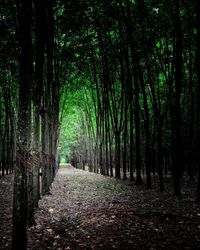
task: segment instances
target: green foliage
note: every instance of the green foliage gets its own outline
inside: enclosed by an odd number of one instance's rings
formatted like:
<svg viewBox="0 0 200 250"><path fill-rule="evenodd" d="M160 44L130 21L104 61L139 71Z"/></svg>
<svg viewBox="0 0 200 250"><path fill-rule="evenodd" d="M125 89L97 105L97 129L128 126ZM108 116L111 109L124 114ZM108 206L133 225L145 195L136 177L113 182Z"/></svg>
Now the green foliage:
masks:
<svg viewBox="0 0 200 250"><path fill-rule="evenodd" d="M80 133L80 122L79 111L72 106L68 106L68 111L66 112L66 116L63 118L60 135L60 153L61 159L69 159L70 153L72 148L73 148L79 143L78 141L78 137Z"/></svg>

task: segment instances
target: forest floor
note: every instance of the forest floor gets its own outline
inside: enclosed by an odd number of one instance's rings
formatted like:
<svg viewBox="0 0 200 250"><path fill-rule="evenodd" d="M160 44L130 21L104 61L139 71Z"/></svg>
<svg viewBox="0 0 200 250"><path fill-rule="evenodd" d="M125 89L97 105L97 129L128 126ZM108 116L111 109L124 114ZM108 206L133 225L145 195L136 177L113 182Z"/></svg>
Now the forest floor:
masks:
<svg viewBox="0 0 200 250"><path fill-rule="evenodd" d="M181 200L173 196L171 180L166 180L166 191L161 195L155 186L153 190L147 190L143 187L137 187L133 183L117 180L113 178L103 176L72 168L69 164L60 169L53 183L49 194L43 197L35 214L36 225L28 229L28 249L33 250L58 249L56 250L78 249L92 249L96 250L105 249L130 249L141 250L145 249L152 250L166 249L170 250L187 249L191 249L195 250L200 249L200 206L195 203L195 186L189 182L190 189L188 189L188 183L183 183L183 195ZM0 180L0 249L10 249L11 233L12 177L8 176Z"/></svg>
<svg viewBox="0 0 200 250"><path fill-rule="evenodd" d="M12 226L12 210L13 190L13 175L7 175L9 176L2 177L0 180L0 249L5 250L10 249L11 244Z"/></svg>

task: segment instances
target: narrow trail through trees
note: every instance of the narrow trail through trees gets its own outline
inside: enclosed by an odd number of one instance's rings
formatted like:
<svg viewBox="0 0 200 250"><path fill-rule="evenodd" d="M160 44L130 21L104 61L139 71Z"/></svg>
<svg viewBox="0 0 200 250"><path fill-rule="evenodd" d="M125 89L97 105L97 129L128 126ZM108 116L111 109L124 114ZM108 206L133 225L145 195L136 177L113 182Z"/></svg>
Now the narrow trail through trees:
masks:
<svg viewBox="0 0 200 250"><path fill-rule="evenodd" d="M36 220L36 225L30 228L28 233L29 243L29 249L117 249L198 249L200 240L199 235L199 230L200 209L193 203L189 200L174 200L169 193L174 191L169 189L163 196L156 192L148 191L141 187L137 187L129 182L125 182L86 171L75 169L69 165L60 169L52 185L49 195L43 197L39 204L39 208L36 212L35 216Z"/></svg>
<svg viewBox="0 0 200 250"><path fill-rule="evenodd" d="M146 190L142 187L136 186L132 183L73 168L71 165L64 165L59 170L53 183L49 193L41 198L39 202L39 207L35 212L35 219L36 224L28 229L28 249L32 250L55 249L122 249L187 249L199 249L200 244L200 209L198 205L194 203L195 197L192 188L188 189L188 183L183 183L183 195L182 200L176 199L172 196L173 190L170 180L166 184L167 190L161 195L158 188L153 190ZM6 250L10 249L11 241L12 203L12 188L13 176L7 176L1 181L0 198L1 202L0 211L1 218L0 229L0 238L1 242L0 249Z"/></svg>

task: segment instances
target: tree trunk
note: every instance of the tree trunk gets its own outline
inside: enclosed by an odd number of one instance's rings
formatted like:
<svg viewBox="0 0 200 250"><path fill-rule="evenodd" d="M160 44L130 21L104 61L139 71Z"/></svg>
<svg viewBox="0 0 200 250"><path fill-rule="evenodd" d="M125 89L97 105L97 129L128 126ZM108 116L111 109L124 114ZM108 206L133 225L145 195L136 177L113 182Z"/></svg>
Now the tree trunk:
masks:
<svg viewBox="0 0 200 250"><path fill-rule="evenodd" d="M175 134L174 143L175 156L174 159L174 191L175 195L180 196L181 194L181 187L180 183L181 175L181 154L182 150L181 137L181 109L180 98L181 94L182 76L182 52L183 48L182 41L182 31L180 15L179 2L179 0L174 0L175 16L175 37L176 41L175 48L175 99L174 116L175 120L174 129L175 127L174 136Z"/></svg>
<svg viewBox="0 0 200 250"><path fill-rule="evenodd" d="M44 1L42 0L34 0L35 13L36 19L35 29L36 37L36 49L35 72L35 81L33 101L34 105L34 136L33 147L36 152L35 151L35 156L37 159L35 162L35 164L33 172L33 182L34 206L37 207L38 205L38 201L40 197L40 183L39 179L40 159L40 126L41 122L40 121L41 99L44 84L43 81L43 73L44 57L45 35L45 23L46 21L44 7Z"/></svg>
<svg viewBox="0 0 200 250"><path fill-rule="evenodd" d="M32 9L32 0L19 0L15 3L17 4L18 22L19 25L18 30L18 35L20 50L19 79L19 110L18 121L17 144L17 162L15 170L14 181L14 189L13 212L13 226L12 245L12 249L18 249L25 250L27 241L26 235L27 215L27 178L29 158L30 140L31 111L30 98L30 93L32 74L32 44L31 31Z"/></svg>
<svg viewBox="0 0 200 250"><path fill-rule="evenodd" d="M120 154L120 134L119 132L117 133L116 131L115 136L115 177L118 179L120 179L120 163L121 159Z"/></svg>
<svg viewBox="0 0 200 250"><path fill-rule="evenodd" d="M196 64L197 82L197 101L198 115L197 113L198 121L197 125L199 128L200 122L200 97L199 99L200 93L200 55L200 1L198 0L196 1L197 25L197 41L196 46L197 44L196 53ZM198 176L197 193L197 202L200 202L200 156L199 152L200 148L200 132L198 128L197 135L197 142L196 140L197 146L197 153L198 157L197 161L198 169Z"/></svg>
<svg viewBox="0 0 200 250"><path fill-rule="evenodd" d="M125 103L126 101L125 105L124 116L125 116L124 123L124 131L123 136L124 140L123 155L123 179L126 180L127 176L126 177L127 167L127 134L128 118L128 101L126 98Z"/></svg>
<svg viewBox="0 0 200 250"><path fill-rule="evenodd" d="M133 150L134 140L133 136L134 138L133 131L133 105L131 101L130 103L130 149L129 147L130 154L129 152L130 156L130 181L134 181L133 171L134 167L134 157Z"/></svg>

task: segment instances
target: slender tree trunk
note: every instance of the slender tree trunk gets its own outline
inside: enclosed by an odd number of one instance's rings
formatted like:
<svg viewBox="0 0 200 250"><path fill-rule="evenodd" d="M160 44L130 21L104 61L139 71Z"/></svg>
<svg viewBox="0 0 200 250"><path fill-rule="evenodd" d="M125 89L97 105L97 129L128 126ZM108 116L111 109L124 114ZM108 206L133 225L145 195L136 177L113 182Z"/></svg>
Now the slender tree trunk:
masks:
<svg viewBox="0 0 200 250"><path fill-rule="evenodd" d="M149 109L147 99L147 95L145 87L144 76L143 78L142 70L140 64L138 64L139 76L141 89L142 91L144 104L145 118L144 124L145 128L145 162L146 174L147 178L146 183L147 189L150 189L151 187L151 173L150 154L150 137L149 118ZM145 53L145 55L148 49L146 45L146 38L144 18L145 18L145 4L143 0L137 0L137 4L138 10L140 14L139 22L142 29L142 33L143 49ZM148 59L146 54L145 59L148 69Z"/></svg>
<svg viewBox="0 0 200 250"><path fill-rule="evenodd" d="M42 130L42 165L42 193L43 195L48 192L48 178L47 174L48 168L48 149L47 126L48 124L47 119L47 112L44 105L44 100L43 102L43 109L41 110Z"/></svg>
<svg viewBox="0 0 200 250"><path fill-rule="evenodd" d="M14 170L14 166L16 161L16 131L15 118L15 114L12 102L12 98L10 93L9 96L9 101L10 105L8 106L10 106L9 111L10 127L10 132L11 134L10 139L10 143L11 159L11 172L12 174Z"/></svg>
<svg viewBox="0 0 200 250"><path fill-rule="evenodd" d="M175 121L174 127L175 129L174 148L175 152L174 167L175 167L174 172L174 189L175 195L180 196L181 194L181 186L180 182L182 169L181 171L181 153L182 149L181 138L181 109L180 98L181 94L182 76L182 52L183 48L182 41L182 31L180 15L179 0L174 0L175 16L175 37L176 41L175 48L175 105L174 109L175 117L174 115Z"/></svg>
<svg viewBox="0 0 200 250"><path fill-rule="evenodd" d="M158 143L157 150L157 166L159 179L160 191L163 192L164 190L164 185L163 174L162 159L163 155L162 150L162 125L160 121L158 124L159 128L157 132L157 145Z"/></svg>
<svg viewBox="0 0 200 250"><path fill-rule="evenodd" d="M120 134L119 132L115 132L115 177L118 179L120 179L120 164L121 160L120 153Z"/></svg>
<svg viewBox="0 0 200 250"><path fill-rule="evenodd" d="M151 187L151 172L150 155L150 136L149 119L149 109L147 99L147 95L144 82L143 76L140 68L139 68L140 82L141 87L143 96L144 103L145 119L145 164L147 180L146 181L146 185L147 189L150 189ZM140 67L139 65L137 66Z"/></svg>
<svg viewBox="0 0 200 250"><path fill-rule="evenodd" d="M29 156L30 142L31 109L30 100L31 77L32 75L32 45L31 30L32 8L32 0L18 0L16 2L18 14L18 34L20 50L20 58L19 75L20 79L19 84L19 109L18 122L17 145L18 148L17 153L17 164L15 169L14 182L14 189L13 212L13 226L12 245L12 249L16 249L25 250L27 241L26 235L27 213L27 177Z"/></svg>
<svg viewBox="0 0 200 250"><path fill-rule="evenodd" d="M130 152L130 181L134 181L133 171L134 167L134 160L133 147L134 143L133 139L134 141L133 126L133 105L131 101L130 106L130 150L129 148Z"/></svg>
<svg viewBox="0 0 200 250"><path fill-rule="evenodd" d="M127 18L126 16L125 21L127 32L127 41L130 48L131 54L131 58L133 67L134 77L134 84L133 82L134 88L134 96L135 114L134 112L135 118L135 137L136 157L135 161L136 167L136 185L140 185L142 184L141 171L141 162L140 135L140 113L139 94L140 90L139 88L139 84L138 79L139 81L139 71L138 67L139 65L139 60L133 36L133 30L131 16L132 18L130 2L128 0L126 1L127 9Z"/></svg>
<svg viewBox="0 0 200 250"><path fill-rule="evenodd" d="M136 137L135 141L136 151L136 185L140 185L142 184L141 171L141 158L140 141L140 113L139 96L139 92L138 79L135 79L135 129Z"/></svg>
<svg viewBox="0 0 200 250"><path fill-rule="evenodd" d="M124 130L123 137L124 141L123 156L123 179L125 180L127 177L126 172L127 174L127 134L128 130L127 132L128 120L128 101L126 98L125 102L124 119L125 117L124 122Z"/></svg>
<svg viewBox="0 0 200 250"><path fill-rule="evenodd" d="M53 131L54 125L54 117L56 114L52 111L54 111L53 106L54 93L53 92L53 85L57 83L54 82L54 27L53 6L53 1L51 0L45 0L46 12L47 17L46 20L46 43L47 63L46 92L45 105L47 110L46 121L46 154L47 152L46 160L46 164L45 171L47 188L46 192L48 192L52 181L52 176L53 160L54 158L52 148L53 150L54 132L56 131Z"/></svg>
<svg viewBox="0 0 200 250"><path fill-rule="evenodd" d="M35 73L35 81L33 102L34 104L34 137L33 146L36 152L35 151L35 156L38 160L35 161L35 164L33 174L33 182L34 206L37 207L38 205L38 201L40 197L40 191L39 170L41 166L40 165L40 153L39 155L40 149L40 125L41 123L40 118L41 102L41 98L43 90L43 73L44 57L45 35L45 23L46 21L44 7L44 1L42 0L34 0L35 13L36 19L35 29L36 37L36 50Z"/></svg>
<svg viewBox="0 0 200 250"><path fill-rule="evenodd" d="M110 172L110 176L113 177L113 162L112 147L111 132L110 128L110 124L108 121L109 127L109 160Z"/></svg>
<svg viewBox="0 0 200 250"><path fill-rule="evenodd" d="M108 111L106 108L105 115L105 141L106 153L105 151L106 155L106 160L105 165L106 175L109 175L109 158L108 143L108 138L109 128L108 124L109 120L108 115Z"/></svg>
<svg viewBox="0 0 200 250"><path fill-rule="evenodd" d="M197 44L196 55L196 63L197 81L198 86L197 89L197 108L198 112L197 116L198 118L198 122L197 126L199 126L200 124L200 97L199 99L200 93L200 55L200 1L198 0L196 1L197 25L197 41L196 46ZM198 157L197 161L198 167L198 176L197 193L197 202L200 202L200 156L199 152L200 148L200 132L198 129L197 136L197 153Z"/></svg>

